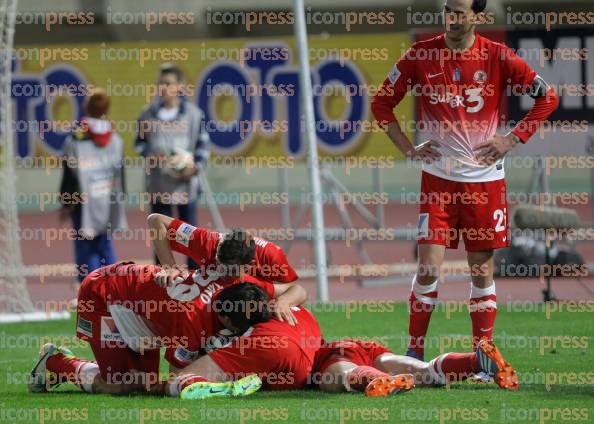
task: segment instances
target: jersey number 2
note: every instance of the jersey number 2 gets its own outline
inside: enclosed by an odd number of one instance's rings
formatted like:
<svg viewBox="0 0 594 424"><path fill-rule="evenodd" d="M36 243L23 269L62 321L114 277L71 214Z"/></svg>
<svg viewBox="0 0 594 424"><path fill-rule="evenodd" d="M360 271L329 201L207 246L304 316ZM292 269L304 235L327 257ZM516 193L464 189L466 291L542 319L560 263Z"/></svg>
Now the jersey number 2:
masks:
<svg viewBox="0 0 594 424"><path fill-rule="evenodd" d="M501 209L496 209L493 214L493 219L497 220L496 224L495 229L496 232L500 232L505 230L505 224L504 226L505 220L505 214L503 210Z"/></svg>

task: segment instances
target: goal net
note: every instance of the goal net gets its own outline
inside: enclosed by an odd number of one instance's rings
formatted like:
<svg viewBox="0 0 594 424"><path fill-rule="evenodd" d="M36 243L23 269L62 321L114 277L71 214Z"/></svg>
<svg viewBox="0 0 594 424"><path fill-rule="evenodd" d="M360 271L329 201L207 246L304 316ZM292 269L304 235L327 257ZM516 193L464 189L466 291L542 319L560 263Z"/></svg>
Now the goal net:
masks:
<svg viewBox="0 0 594 424"><path fill-rule="evenodd" d="M12 322L42 320L66 317L64 313L47 312L36 310L28 292L23 266L19 233L19 223L16 199L16 187L15 164L11 102L11 87L13 44L17 0L0 0L0 322Z"/></svg>

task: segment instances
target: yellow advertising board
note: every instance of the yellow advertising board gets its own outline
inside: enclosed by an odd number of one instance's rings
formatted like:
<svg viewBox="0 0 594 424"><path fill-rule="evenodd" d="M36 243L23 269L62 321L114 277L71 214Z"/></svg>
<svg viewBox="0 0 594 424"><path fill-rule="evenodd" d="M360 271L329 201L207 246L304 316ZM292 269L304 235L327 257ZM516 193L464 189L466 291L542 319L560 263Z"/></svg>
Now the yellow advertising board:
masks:
<svg viewBox="0 0 594 424"><path fill-rule="evenodd" d="M158 68L164 62L173 62L181 67L186 77L188 99L205 111L207 129L211 135L213 155L293 156L302 159L305 151L299 108L299 84L296 46L293 37L268 39L242 39L86 44L77 44L37 47L17 46L14 65L13 93L18 154L22 157L59 153L71 124L80 118L85 94L96 85L106 89L113 100L109 116L126 142L126 154L134 155L136 120L142 107L155 99ZM396 60L410 44L410 36L396 33L377 35L311 36L309 50L314 90L317 133L322 154L332 156L356 155L361 156L396 155L395 151L381 129L372 123L370 101ZM395 111L400 119L413 119L413 100L407 96Z"/></svg>

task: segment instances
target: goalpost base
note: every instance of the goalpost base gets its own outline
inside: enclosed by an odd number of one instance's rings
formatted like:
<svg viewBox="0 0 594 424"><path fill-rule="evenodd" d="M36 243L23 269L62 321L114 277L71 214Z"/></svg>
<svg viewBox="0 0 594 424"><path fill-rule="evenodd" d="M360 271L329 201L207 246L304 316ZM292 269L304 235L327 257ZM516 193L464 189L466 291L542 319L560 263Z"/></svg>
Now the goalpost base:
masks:
<svg viewBox="0 0 594 424"><path fill-rule="evenodd" d="M5 323L33 322L47 321L52 320L64 320L69 319L71 315L69 311L55 311L51 312L39 311L33 311L35 312L15 313L0 313L0 323L4 324Z"/></svg>

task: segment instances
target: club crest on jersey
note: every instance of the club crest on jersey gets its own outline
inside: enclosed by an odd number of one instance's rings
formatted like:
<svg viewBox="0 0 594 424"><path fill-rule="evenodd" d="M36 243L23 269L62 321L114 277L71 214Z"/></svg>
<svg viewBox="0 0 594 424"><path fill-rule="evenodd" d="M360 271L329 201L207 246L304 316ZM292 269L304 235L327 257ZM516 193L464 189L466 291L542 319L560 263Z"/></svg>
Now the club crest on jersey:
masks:
<svg viewBox="0 0 594 424"><path fill-rule="evenodd" d="M176 241L186 247L189 247L189 243L191 238L192 233L197 228L186 223L182 223L178 228L176 232Z"/></svg>
<svg viewBox="0 0 594 424"><path fill-rule="evenodd" d="M474 73L473 80L478 83L482 83L486 82L487 78L487 74L486 71L482 70L478 70Z"/></svg>
<svg viewBox="0 0 594 424"><path fill-rule="evenodd" d="M401 74L401 73L397 67L397 65L395 64L390 72L389 71L388 77L389 81L393 84L395 84Z"/></svg>
<svg viewBox="0 0 594 424"><path fill-rule="evenodd" d="M453 74L453 81L458 82L460 81L461 77L460 70L457 68L455 68Z"/></svg>

